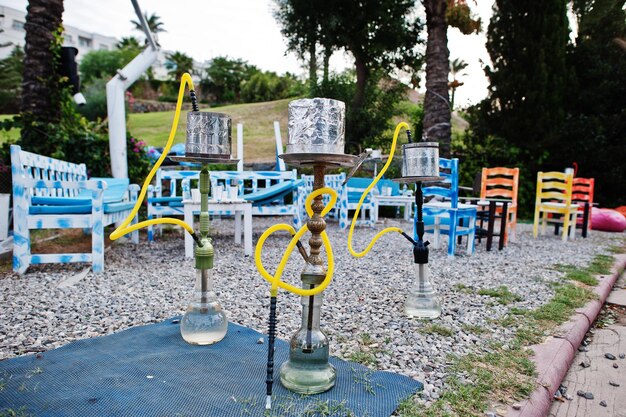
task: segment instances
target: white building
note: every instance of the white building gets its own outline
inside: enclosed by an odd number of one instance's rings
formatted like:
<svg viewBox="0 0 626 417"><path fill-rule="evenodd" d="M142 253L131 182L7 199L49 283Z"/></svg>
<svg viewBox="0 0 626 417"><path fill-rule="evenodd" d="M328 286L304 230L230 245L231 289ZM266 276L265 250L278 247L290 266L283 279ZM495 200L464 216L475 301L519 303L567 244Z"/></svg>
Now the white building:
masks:
<svg viewBox="0 0 626 417"><path fill-rule="evenodd" d="M0 6L0 34L0 50L0 59L7 57L16 45L24 47L25 41L25 31L24 26L26 19L26 12L24 11L4 6ZM77 58L78 62L89 51L104 49L113 49L118 42L116 38L86 31L69 25L65 25L64 41L63 45L76 47L79 51Z"/></svg>
<svg viewBox="0 0 626 417"><path fill-rule="evenodd" d="M24 48L25 40L25 31L24 26L26 19L26 10L20 10L5 6L0 6L0 59L6 58L17 44ZM115 48L118 42L115 37L107 36L91 32L68 25L64 25L64 39L63 46L72 46L78 49L77 61L80 62L87 52L97 50L110 50ZM168 71L165 65L167 60L166 55L172 52L170 51L160 50L157 59L152 66L155 79L165 80L168 79ZM194 67L198 70L206 66L206 63L201 63L194 60ZM199 81L199 77L193 74L194 81Z"/></svg>

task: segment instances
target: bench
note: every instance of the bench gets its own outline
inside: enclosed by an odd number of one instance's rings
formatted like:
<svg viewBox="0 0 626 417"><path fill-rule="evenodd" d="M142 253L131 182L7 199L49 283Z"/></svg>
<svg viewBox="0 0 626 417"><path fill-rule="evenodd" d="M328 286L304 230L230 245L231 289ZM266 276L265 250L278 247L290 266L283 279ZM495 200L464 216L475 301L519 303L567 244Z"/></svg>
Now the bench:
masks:
<svg viewBox="0 0 626 417"><path fill-rule="evenodd" d="M13 198L14 242L13 255L13 268L15 272L23 274L31 264L83 262L91 263L94 272L102 272L104 268L104 227L123 220L128 216L135 203L139 189L138 185L129 185L128 179L101 178L87 179L87 169L85 164L76 164L24 151L18 145L11 145L11 154ZM90 253L31 254L30 229L58 229L79 228L92 230L92 249ZM138 232L133 232L132 241L138 244ZM132 222L137 222L137 216Z"/></svg>
<svg viewBox="0 0 626 417"><path fill-rule="evenodd" d="M305 183L297 178L298 173L295 169L290 171L216 171L210 172L211 187L213 188L219 185L227 187L231 180L237 181L238 191L238 196L243 199L252 203L252 216L269 215L292 216L294 225L297 229L303 225L303 215L298 202L298 195L303 194L302 187ZM225 210L214 214L231 214Z"/></svg>

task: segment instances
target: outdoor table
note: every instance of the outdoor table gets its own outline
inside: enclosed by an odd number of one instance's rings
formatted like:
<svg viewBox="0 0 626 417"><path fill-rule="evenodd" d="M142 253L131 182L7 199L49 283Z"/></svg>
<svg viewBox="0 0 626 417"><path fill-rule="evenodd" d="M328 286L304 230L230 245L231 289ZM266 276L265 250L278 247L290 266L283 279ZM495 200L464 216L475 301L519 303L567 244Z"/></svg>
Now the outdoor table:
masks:
<svg viewBox="0 0 626 417"><path fill-rule="evenodd" d="M508 205L511 200L497 199L493 198L491 199L463 199L469 200L471 204L477 206L477 219L480 223L476 230L476 237L481 241L482 237L487 237L486 250L490 252L494 236L498 236L498 249L502 250L504 246L504 239L506 232L506 221L508 214ZM500 229L499 233L494 233L495 223L496 219L500 219ZM483 223L487 221L487 228L483 229ZM497 214L497 208L501 208L501 214Z"/></svg>
<svg viewBox="0 0 626 417"><path fill-rule="evenodd" d="M245 256L251 256L253 251L252 246L252 203L242 199L234 200L224 200L218 201L211 198L208 202L208 207L209 213L214 212L226 211L234 214L235 222L235 244L241 244L242 224L242 216L243 218L244 250ZM189 224L193 224L194 214L200 213L200 201L192 200L183 200L184 208L184 221ZM185 233L185 258L194 258L193 243L193 238L187 233Z"/></svg>
<svg viewBox="0 0 626 417"><path fill-rule="evenodd" d="M390 206L404 207L404 220L410 221L412 212L412 206L415 200L415 196L386 196L378 194L373 196L377 206L379 204L383 205ZM376 215L376 221L377 219L377 212Z"/></svg>

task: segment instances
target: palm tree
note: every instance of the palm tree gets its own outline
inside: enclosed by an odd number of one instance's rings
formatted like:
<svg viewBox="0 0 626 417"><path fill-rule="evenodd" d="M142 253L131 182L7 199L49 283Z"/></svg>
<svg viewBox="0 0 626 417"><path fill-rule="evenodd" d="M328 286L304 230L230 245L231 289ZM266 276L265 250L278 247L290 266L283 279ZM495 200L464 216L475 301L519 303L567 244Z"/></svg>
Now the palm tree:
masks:
<svg viewBox="0 0 626 417"><path fill-rule="evenodd" d="M175 80L179 80L185 72L193 72L193 58L179 51L176 51L172 53L166 54L166 59L165 66L168 70L168 74Z"/></svg>
<svg viewBox="0 0 626 417"><path fill-rule="evenodd" d="M152 13L149 17L147 13L148 12L144 12L144 17L150 30L155 36L155 40L158 46L158 33L165 32L164 25L162 21L161 22L161 17L154 13ZM131 22L134 26L134 29L139 31L143 33L143 28L140 22L136 20L131 20ZM147 38L145 42L147 45Z"/></svg>
<svg viewBox="0 0 626 417"><path fill-rule="evenodd" d="M449 83L449 87L452 91L451 96L451 109L454 110L455 93L457 88L463 85L465 83L457 81L457 75L462 76L468 74L466 73L460 74L460 72L467 68L468 64L460 58L456 58L450 62L450 75L452 75L453 80Z"/></svg>
<svg viewBox="0 0 626 417"><path fill-rule="evenodd" d="M441 157L450 157L451 129L451 109L448 94L449 51L447 45L446 0L423 0L426 12L427 37L426 58L426 92L424 102L424 120L423 128L424 136L430 140L439 142Z"/></svg>
<svg viewBox="0 0 626 417"><path fill-rule="evenodd" d="M25 149L32 150L41 140L41 135L37 134L31 124L58 123L61 118L61 89L57 73L58 58L56 58L57 48L57 41L62 30L63 0L29 0L25 25L25 38L21 109L24 125L21 131L22 144Z"/></svg>
<svg viewBox="0 0 626 417"><path fill-rule="evenodd" d="M133 36L128 36L130 37L122 37L122 38L117 44L117 48L120 49L131 49L136 50L141 49L141 46L138 39L137 38Z"/></svg>

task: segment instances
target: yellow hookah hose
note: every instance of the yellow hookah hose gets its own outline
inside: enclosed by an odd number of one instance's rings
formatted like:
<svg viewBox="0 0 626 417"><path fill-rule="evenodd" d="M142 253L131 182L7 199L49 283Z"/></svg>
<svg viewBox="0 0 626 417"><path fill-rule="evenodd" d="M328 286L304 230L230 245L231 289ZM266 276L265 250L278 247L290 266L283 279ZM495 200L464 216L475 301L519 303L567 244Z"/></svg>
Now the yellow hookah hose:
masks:
<svg viewBox="0 0 626 417"><path fill-rule="evenodd" d="M351 224L348 237L348 248L353 257L364 257L369 252L380 237L387 233L392 232L403 233L403 230L397 227L389 227L377 233L365 249L359 253L355 251L352 246L352 239L354 230L362 204L370 191L382 177L392 162L393 157L395 150L397 141L401 128L409 129L409 125L404 122L400 122L396 127L393 138L390 153L387 161L372 183L366 188L361 197L354 214Z"/></svg>
<svg viewBox="0 0 626 417"><path fill-rule="evenodd" d="M326 275L324 279L319 286L311 289L303 289L285 282L281 280L286 264L290 256L297 244L300 238L309 230L306 224L297 231L289 224L276 224L265 231L258 240L255 250L255 261L257 268L261 274L271 284L270 295L276 297L279 287L301 296L309 296L318 294L328 286L332 278L334 271L334 257L331 244L325 230L320 234L327 254L328 262L328 267ZM261 253L266 239L272 234L283 229L288 232L293 236L282 258L274 275L269 274L263 265L261 258ZM332 189L324 187L316 190L307 196L305 203L307 214L311 217L314 215L311 207L312 200L316 197L322 194L330 194L331 200L321 213L322 217L326 215L335 205L337 198L337 193Z"/></svg>
<svg viewBox="0 0 626 417"><path fill-rule="evenodd" d="M171 218L161 218L143 221L129 227L129 225L137 213L146 196L147 189L154 176L164 160L167 156L172 145L175 137L180 115L186 85L189 85L190 90L194 90L193 82L189 73L184 73L181 79L177 103L173 122L168 140L161 155L146 178L144 182L135 205L129 215L115 231L111 233L110 239L115 240L127 234L149 225L164 224L171 224L181 226L193 236L195 235L193 227L179 219Z"/></svg>

